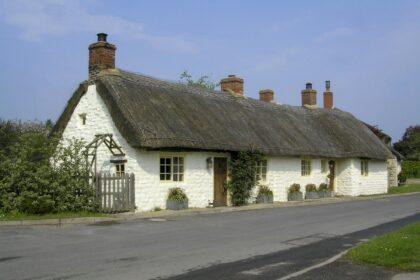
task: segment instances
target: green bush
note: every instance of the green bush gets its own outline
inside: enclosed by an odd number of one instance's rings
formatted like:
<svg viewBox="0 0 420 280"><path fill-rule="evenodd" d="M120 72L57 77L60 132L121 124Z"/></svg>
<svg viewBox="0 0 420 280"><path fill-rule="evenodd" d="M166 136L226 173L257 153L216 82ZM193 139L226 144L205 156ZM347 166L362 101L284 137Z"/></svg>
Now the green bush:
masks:
<svg viewBox="0 0 420 280"><path fill-rule="evenodd" d="M316 185L314 184L307 184L305 188L306 190L306 192L316 192L317 190Z"/></svg>
<svg viewBox="0 0 420 280"><path fill-rule="evenodd" d="M187 196L184 191L180 188L179 187L175 187L170 189L169 188L167 200L177 201L180 202L184 202L188 200Z"/></svg>
<svg viewBox="0 0 420 280"><path fill-rule="evenodd" d="M259 188L257 197L258 196L273 196L273 191L266 185L260 185Z"/></svg>
<svg viewBox="0 0 420 280"><path fill-rule="evenodd" d="M41 125L6 122L0 122L0 143L5 144L0 151L0 212L8 213L13 212L19 212L31 214L41 214L68 211L96 211L94 200L94 189L88 184L85 158L83 153L84 147L83 141L74 140L60 144L57 138L53 137L49 138L48 133Z"/></svg>
<svg viewBox="0 0 420 280"><path fill-rule="evenodd" d="M321 183L318 188L318 191L328 191L329 189L328 185L325 183Z"/></svg>
<svg viewBox="0 0 420 280"><path fill-rule="evenodd" d="M257 152L249 151L244 151L237 153L233 154L229 164L230 172L230 181L226 185L228 190L230 191L232 203L234 206L238 206L246 204L251 195L251 190L257 185L256 174L256 167L257 162L262 160L262 154Z"/></svg>
<svg viewBox="0 0 420 280"><path fill-rule="evenodd" d="M288 191L288 193L299 193L300 191L300 184L295 183L291 185Z"/></svg>
<svg viewBox="0 0 420 280"><path fill-rule="evenodd" d="M405 176L407 178L420 178L420 161L402 161L402 171L403 175L401 176Z"/></svg>

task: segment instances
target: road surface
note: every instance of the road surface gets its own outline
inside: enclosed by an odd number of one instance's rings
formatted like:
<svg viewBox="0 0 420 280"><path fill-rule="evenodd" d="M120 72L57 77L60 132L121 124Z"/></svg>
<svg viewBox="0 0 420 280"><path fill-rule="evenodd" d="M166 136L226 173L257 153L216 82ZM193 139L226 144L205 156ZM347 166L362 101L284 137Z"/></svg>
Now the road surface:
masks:
<svg viewBox="0 0 420 280"><path fill-rule="evenodd" d="M0 279L153 279L157 278L164 279L284 279L296 272L322 262L365 239L415 221L420 221L420 194L368 200L352 201L330 204L268 209L176 217L160 220L136 220L112 224L75 226L64 228L39 227L29 228L0 228Z"/></svg>

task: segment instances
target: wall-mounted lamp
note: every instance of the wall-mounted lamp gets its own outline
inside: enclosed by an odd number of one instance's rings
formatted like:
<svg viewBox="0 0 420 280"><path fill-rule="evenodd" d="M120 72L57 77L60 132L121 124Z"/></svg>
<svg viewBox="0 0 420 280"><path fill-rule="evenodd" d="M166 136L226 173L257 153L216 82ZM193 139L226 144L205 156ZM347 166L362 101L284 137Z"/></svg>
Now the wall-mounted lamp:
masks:
<svg viewBox="0 0 420 280"><path fill-rule="evenodd" d="M206 160L208 170L209 168L210 170L213 166L213 158L212 157L208 157Z"/></svg>

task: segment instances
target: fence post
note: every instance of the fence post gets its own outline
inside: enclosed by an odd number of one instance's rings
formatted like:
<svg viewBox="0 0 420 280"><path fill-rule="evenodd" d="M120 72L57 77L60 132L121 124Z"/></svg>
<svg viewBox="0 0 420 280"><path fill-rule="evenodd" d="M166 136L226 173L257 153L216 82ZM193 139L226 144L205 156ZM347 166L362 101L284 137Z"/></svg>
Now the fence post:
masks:
<svg viewBox="0 0 420 280"><path fill-rule="evenodd" d="M135 177L133 173L131 173L130 176L130 185L129 189L130 193L130 210L135 210Z"/></svg>

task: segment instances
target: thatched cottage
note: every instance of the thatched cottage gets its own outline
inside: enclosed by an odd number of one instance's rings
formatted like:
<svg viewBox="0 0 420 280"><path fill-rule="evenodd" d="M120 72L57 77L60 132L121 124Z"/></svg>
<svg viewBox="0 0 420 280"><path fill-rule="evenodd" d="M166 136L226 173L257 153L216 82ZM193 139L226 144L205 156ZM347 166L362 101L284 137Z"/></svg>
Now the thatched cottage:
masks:
<svg viewBox="0 0 420 280"><path fill-rule="evenodd" d="M231 75L221 81L221 92L167 81L125 71L115 68L115 46L107 42L106 34L100 33L97 41L89 46L89 79L81 84L72 96L56 125L55 131L61 131L63 139L80 138L89 143L105 143L108 145L97 145L95 152L95 172L130 173L135 174L135 203L138 210L149 210L157 207L164 208L168 189L177 186L184 189L188 197L190 207L204 207L229 203L223 185L227 175L228 159L232 153L251 149L264 153L265 159L256 168L260 180L274 191L274 201L287 201L287 189L294 183L298 183L303 187L309 183L319 184L327 181L327 175L331 177L330 183L337 194L354 196L364 194L386 193L388 186L388 165L387 160L394 157L385 144L362 122L349 113L333 107L333 96L328 81L323 95L324 107L317 107L317 93L309 82L302 92L302 106L279 105L273 102L273 90L261 90L259 101L245 96L243 88L244 81L238 77Z"/></svg>

